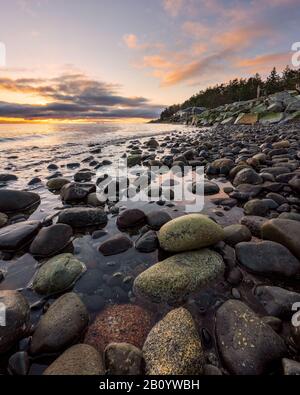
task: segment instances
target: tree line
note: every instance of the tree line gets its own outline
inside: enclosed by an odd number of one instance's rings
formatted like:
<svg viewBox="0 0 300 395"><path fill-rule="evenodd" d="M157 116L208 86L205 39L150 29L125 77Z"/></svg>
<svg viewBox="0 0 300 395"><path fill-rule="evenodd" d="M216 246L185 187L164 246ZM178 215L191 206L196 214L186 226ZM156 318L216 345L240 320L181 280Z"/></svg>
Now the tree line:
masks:
<svg viewBox="0 0 300 395"><path fill-rule="evenodd" d="M288 65L280 75L275 68L275 66L265 80L257 73L253 76L247 79L244 78L231 80L226 84L220 84L200 91L182 104L176 104L169 107L164 110L161 115L160 120L165 121L169 119L173 115L180 110L183 110L190 107L204 107L211 109L226 104L254 99L257 97L258 87L260 87L261 93L263 95L268 95L285 90L293 90L300 86L300 70L291 69Z"/></svg>

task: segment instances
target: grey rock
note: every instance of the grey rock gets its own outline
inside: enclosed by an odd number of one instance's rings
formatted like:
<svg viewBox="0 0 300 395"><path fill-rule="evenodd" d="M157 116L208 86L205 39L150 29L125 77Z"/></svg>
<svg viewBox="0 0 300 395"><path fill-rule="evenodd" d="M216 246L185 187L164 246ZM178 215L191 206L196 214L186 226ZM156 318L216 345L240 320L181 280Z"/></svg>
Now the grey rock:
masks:
<svg viewBox="0 0 300 395"><path fill-rule="evenodd" d="M96 226L101 225L107 225L107 215L102 209L96 208L91 208L79 207L77 208L73 208L64 210L59 214L58 219L58 223L66 224L74 228L80 228Z"/></svg>
<svg viewBox="0 0 300 395"><path fill-rule="evenodd" d="M36 236L42 224L38 221L26 221L10 225L4 228L0 229L0 250L5 251L14 251L19 250L31 242L31 240Z"/></svg>

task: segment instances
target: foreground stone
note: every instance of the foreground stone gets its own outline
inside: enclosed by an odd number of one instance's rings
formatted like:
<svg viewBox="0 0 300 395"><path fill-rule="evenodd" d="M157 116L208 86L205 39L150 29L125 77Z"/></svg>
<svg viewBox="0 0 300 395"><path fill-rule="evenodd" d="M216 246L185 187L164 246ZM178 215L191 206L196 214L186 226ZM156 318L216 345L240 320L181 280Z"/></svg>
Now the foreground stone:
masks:
<svg viewBox="0 0 300 395"><path fill-rule="evenodd" d="M296 361L290 360L285 358L282 360L283 374L287 376L300 376L300 363Z"/></svg>
<svg viewBox="0 0 300 395"><path fill-rule="evenodd" d="M5 311L6 325L4 326L0 325L0 355L10 350L11 347L20 339L24 336L29 328L30 318L30 309L29 305L27 301L21 294L16 291L0 291L0 299L1 303L5 306Z"/></svg>
<svg viewBox="0 0 300 395"><path fill-rule="evenodd" d="M4 251L13 252L19 250L29 244L38 232L42 224L38 221L25 221L14 224L8 226L0 229L0 250Z"/></svg>
<svg viewBox="0 0 300 395"><path fill-rule="evenodd" d="M225 236L224 241L228 244L233 247L238 243L251 241L252 237L250 230L245 226L243 225L232 225L225 228L224 227Z"/></svg>
<svg viewBox="0 0 300 395"><path fill-rule="evenodd" d="M261 303L268 314L268 315L280 318L286 319L290 319L294 313L293 310L293 304L300 302L300 294L298 293L289 291L279 287L269 286L258 286L255 291L255 295Z"/></svg>
<svg viewBox="0 0 300 395"><path fill-rule="evenodd" d="M262 235L263 239L273 241L281 244L287 248L300 260L300 224L298 221L281 219L275 219L267 222L263 225L262 230Z"/></svg>
<svg viewBox="0 0 300 395"><path fill-rule="evenodd" d="M40 197L38 194L30 192L11 190L5 189L7 190L0 190L0 212L7 214L25 211L29 210L40 203Z"/></svg>
<svg viewBox="0 0 300 395"><path fill-rule="evenodd" d="M170 252L178 252L194 250L213 245L224 239L224 232L222 228L208 217L200 214L191 214L189 215L174 219L166 224L161 228L158 236L161 248Z"/></svg>
<svg viewBox="0 0 300 395"><path fill-rule="evenodd" d="M143 358L143 354L141 350L134 346L130 344L124 343L112 343L106 347L104 354L105 364L107 374L112 375L142 375Z"/></svg>
<svg viewBox="0 0 300 395"><path fill-rule="evenodd" d="M183 308L179 308L170 312L152 329L148 336L143 348L143 353L146 365L146 371L147 375L199 375L203 373L204 357L201 342L193 319L189 311Z"/></svg>
<svg viewBox="0 0 300 395"><path fill-rule="evenodd" d="M74 228L80 228L96 226L101 225L107 225L107 214L102 210L104 209L79 207L80 208L73 208L62 211L59 215L58 219L58 223L66 224Z"/></svg>
<svg viewBox="0 0 300 395"><path fill-rule="evenodd" d="M79 344L72 347L67 350L47 368L43 374L47 376L56 375L67 376L71 375L78 376L84 376L103 375L105 373L101 356L96 349L88 345Z"/></svg>
<svg viewBox="0 0 300 395"><path fill-rule="evenodd" d="M51 226L47 227L41 229L36 237L32 243L30 247L30 252L33 256L38 257L45 258L50 257L59 253L65 249L71 242L71 239L73 235L73 230L69 225L63 224L56 224Z"/></svg>
<svg viewBox="0 0 300 395"><path fill-rule="evenodd" d="M146 221L146 217L144 212L138 209L129 209L124 211L118 216L117 221L117 225L120 229L124 229L133 228L141 225Z"/></svg>
<svg viewBox="0 0 300 395"><path fill-rule="evenodd" d="M73 293L69 293L62 296L51 305L46 314L42 316L33 335L30 350L32 354L55 353L62 350L78 341L89 323L89 316L85 306L79 297Z"/></svg>
<svg viewBox="0 0 300 395"><path fill-rule="evenodd" d="M134 285L134 292L140 297L148 300L154 303L160 303L165 302L169 304L179 303L187 298L191 294L203 288L208 286L224 274L224 265L222 257L215 252L206 249L203 250L178 254L158 263L139 275L135 280Z"/></svg>
<svg viewBox="0 0 300 395"><path fill-rule="evenodd" d="M286 277L297 276L300 272L300 263L289 251L289 250L280 244L268 241L258 243L241 243L236 246L237 257L241 264L249 270L259 274L274 275Z"/></svg>
<svg viewBox="0 0 300 395"><path fill-rule="evenodd" d="M46 185L49 190L52 191L60 191L64 185L71 183L70 182L70 180L63 178L53 178L48 181Z"/></svg>
<svg viewBox="0 0 300 395"><path fill-rule="evenodd" d="M278 363L283 356L287 355L287 350L283 340L278 334L276 334L270 326L265 324L256 314L243 303L238 301L229 300L220 307L216 315L216 333L218 346L223 360L227 368L232 374L241 375L261 375L268 372L274 364Z"/></svg>
<svg viewBox="0 0 300 395"><path fill-rule="evenodd" d="M71 254L63 254L53 258L41 266L36 275L33 282L33 288L36 293L43 295L47 295L47 296L55 294L60 293L69 289L73 286L82 274L86 271L86 267L83 263L78 260Z"/></svg>
<svg viewBox="0 0 300 395"><path fill-rule="evenodd" d="M126 304L122 305L113 305L109 306L97 316L93 324L89 327L85 337L84 343L88 344L96 348L99 352L103 352L108 345L112 343L130 343L138 348L142 348L146 338L153 325L153 314L138 305Z"/></svg>

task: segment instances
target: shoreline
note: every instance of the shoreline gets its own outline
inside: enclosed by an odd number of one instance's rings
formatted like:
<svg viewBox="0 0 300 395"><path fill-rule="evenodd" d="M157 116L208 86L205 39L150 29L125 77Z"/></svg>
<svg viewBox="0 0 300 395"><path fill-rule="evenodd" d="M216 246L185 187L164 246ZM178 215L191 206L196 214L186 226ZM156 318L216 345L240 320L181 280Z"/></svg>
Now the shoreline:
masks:
<svg viewBox="0 0 300 395"><path fill-rule="evenodd" d="M20 175L24 170L6 172L11 176L15 174L20 178L6 182L6 187L0 189L0 208L2 191L7 188L21 190L34 174L44 178L25 188L30 192L39 194L41 201L31 215L25 215L13 205L23 201L12 194L10 205L14 212L0 230L0 247L2 243L2 258L0 266L4 279L0 280L0 295L8 289L18 291L29 303L33 329L18 334L0 361L0 371L6 373L9 358L13 355L12 346L35 358L28 368L30 375L40 371L44 355L54 351L43 339L46 333L38 334L36 327L41 318L45 319L54 301L61 301L63 310L68 302L63 298L73 290L83 301L84 315L88 315L91 323L77 329L76 335L86 344L92 345L102 355L109 343L128 343L143 350L146 363L146 373L139 365L135 373L159 374L165 369L174 374L196 374L212 372L220 374L260 374L277 372L282 358L296 359L300 335L291 326L292 310L286 301L298 294L300 303L300 287L296 279L300 272L297 239L300 235L300 204L299 191L300 169L300 125L296 124L264 127L235 126L201 129L182 127L182 131L166 132L160 135L121 139L110 145L87 143L86 150L58 159L60 153L52 147L52 160L32 162L28 177ZM118 158L126 154L129 160L136 160L146 174L151 163L205 166L207 180L205 184L205 219L196 218L195 231L201 234L191 249L188 231L181 235L185 245L179 250L172 245L165 250L158 246L163 243L160 233L163 226L181 217L187 222L190 218L181 204L162 198L159 203L104 204L95 197L95 186L100 175L112 172ZM225 270L211 273L209 283L193 285L196 278L202 279L203 273L189 261L190 269L183 275L189 278L189 284L172 291L172 285L180 282L182 275L176 262L161 284L159 267L148 284L147 271L159 262L166 262L178 253L184 254L182 259L192 259L189 250L209 249L209 260L215 263L220 257ZM85 268L66 288L42 296L32 288L41 264L46 264L66 251L76 258L75 265L79 271L83 268L76 262L81 262ZM182 331L180 316L189 329L196 325L198 334L193 344L197 364L188 359L181 364L164 345L164 330L153 333L154 324L170 329L183 349L189 349L195 333L192 329L189 340ZM288 244L283 233L274 240L274 228L263 237L263 227L273 219L282 221L286 233L291 233L292 239ZM17 248L8 252L4 229L14 224L21 224L17 234L22 240L17 243L13 237L8 241ZM60 328L60 338L70 340L70 331L57 311L52 318ZM244 344L238 354L231 341L240 331L250 346L254 342L256 352ZM262 329L257 338L242 320L243 315L248 315ZM211 226L211 233L221 234L204 245L196 245ZM273 306L268 287L281 287L276 296L280 309ZM49 321L47 329L55 344L57 334ZM61 356L68 344L63 342L54 353ZM45 186L46 182L56 186L60 192L53 193ZM31 230L21 228L29 221L42 221L41 224L30 224ZM225 319L229 335L222 333L220 325ZM50 271L43 280L48 288L51 277ZM117 326L110 329L110 319L113 315ZM47 358L46 366L51 366L56 357ZM272 336L273 344L268 343L263 336ZM161 345L159 350L151 346L153 341ZM72 206L76 212L63 216ZM246 362L244 367L238 364L241 356ZM289 345L289 349L284 349L281 338ZM77 322L76 309L71 309L74 313L73 319ZM76 179L77 189L69 182ZM277 367L274 371L269 368L274 362ZM18 342L26 338L24 347ZM237 309L242 315L234 318ZM88 222L88 227L77 226ZM65 272L66 280L71 273Z"/></svg>

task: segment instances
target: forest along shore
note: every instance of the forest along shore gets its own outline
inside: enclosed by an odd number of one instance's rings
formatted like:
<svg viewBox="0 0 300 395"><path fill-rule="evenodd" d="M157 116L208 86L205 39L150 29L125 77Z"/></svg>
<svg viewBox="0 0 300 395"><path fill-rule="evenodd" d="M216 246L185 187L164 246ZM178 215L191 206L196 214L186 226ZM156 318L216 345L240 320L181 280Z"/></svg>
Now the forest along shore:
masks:
<svg viewBox="0 0 300 395"><path fill-rule="evenodd" d="M295 319L294 307L300 300L300 123L281 125L221 125L207 129L190 128L151 138L134 139L105 147L97 143L86 146L84 152L48 163L41 162L26 169L13 171L14 166L0 174L0 320L0 373L13 375L56 374L95 375L110 374L262 375L266 374L289 375L300 374L300 327ZM166 183L159 170L153 179L150 168L163 166L179 168L205 166L205 206L202 212L186 213L183 202L173 201L172 191L178 179L185 178L193 194L199 190L189 175L178 171L172 175L172 182ZM116 160L126 157L131 171L140 168L135 180L157 201L141 202L107 202L106 191L97 189L105 181L119 185L120 180L113 179ZM128 191L118 190L119 197Z"/></svg>

